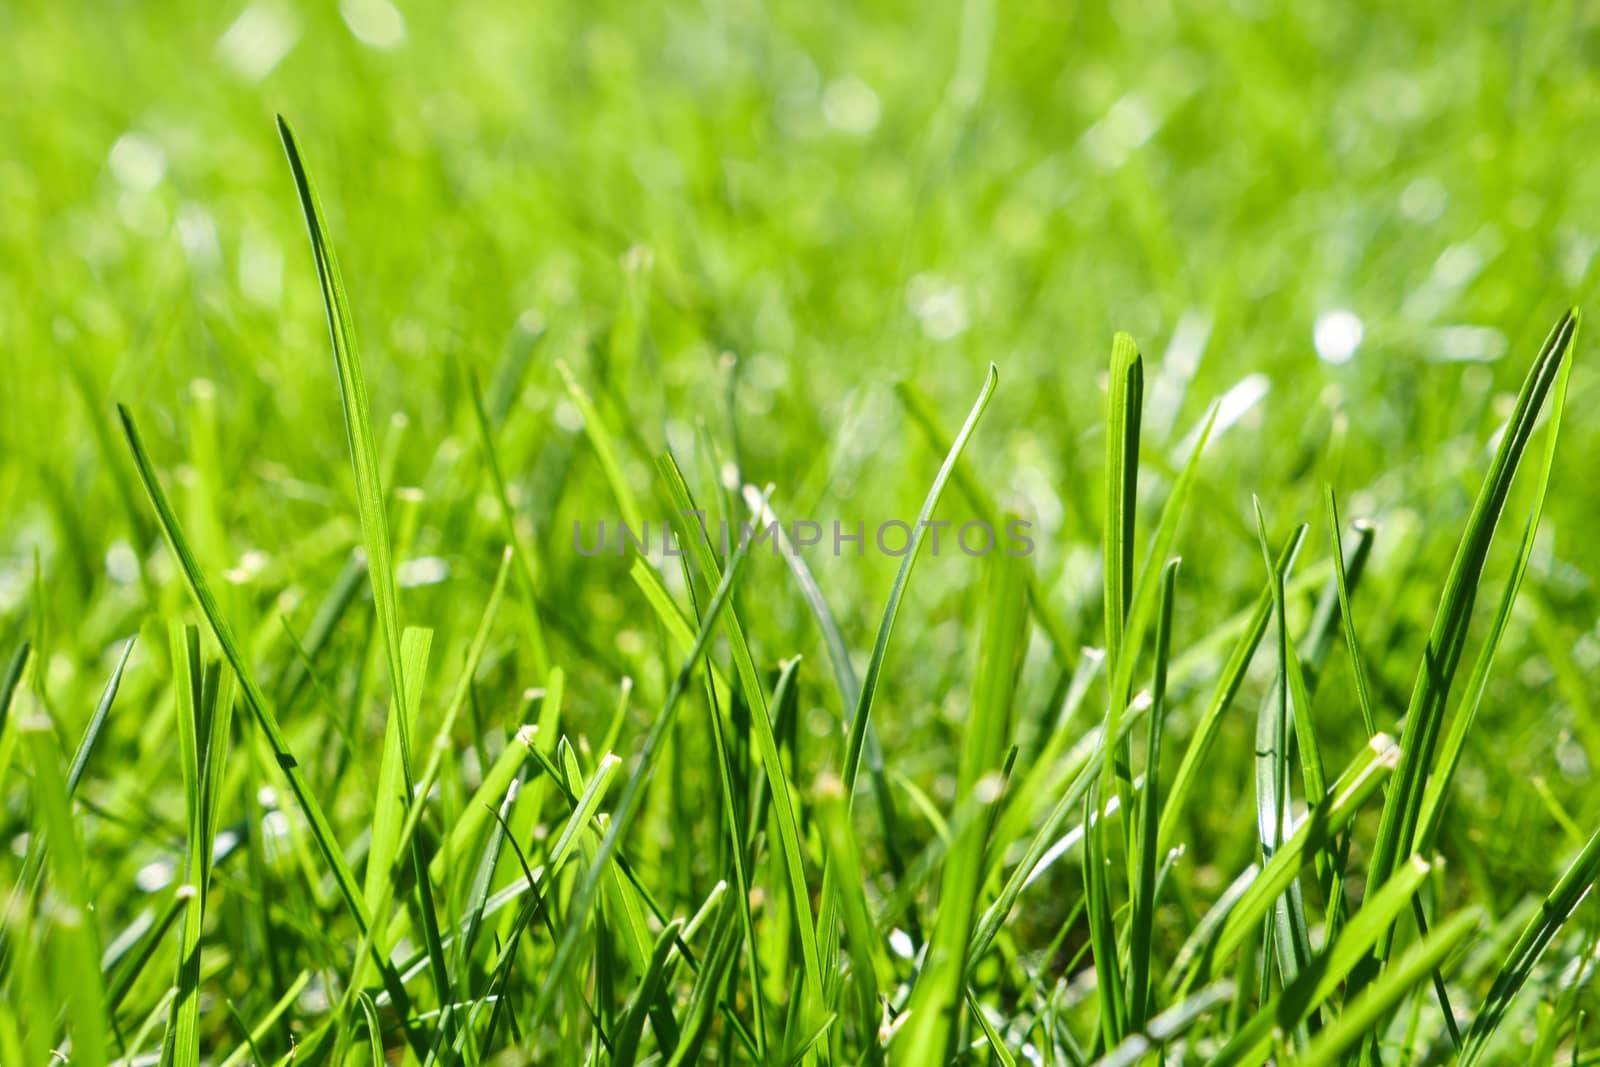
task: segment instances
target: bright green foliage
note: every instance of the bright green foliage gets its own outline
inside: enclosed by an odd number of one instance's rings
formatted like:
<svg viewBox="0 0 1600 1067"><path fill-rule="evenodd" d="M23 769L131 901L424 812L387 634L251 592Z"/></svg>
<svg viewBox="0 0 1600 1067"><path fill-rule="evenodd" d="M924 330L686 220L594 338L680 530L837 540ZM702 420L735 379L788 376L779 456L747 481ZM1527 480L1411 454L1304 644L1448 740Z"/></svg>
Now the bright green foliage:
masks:
<svg viewBox="0 0 1600 1067"><path fill-rule="evenodd" d="M1600 178L1584 164L1600 115L1592 13L1581 5L937 4L416 5L384 0L97 5L4 6L0 263L0 1065L923 1065L1595 1064L1600 698L1597 382L1576 308L1594 299Z"/></svg>

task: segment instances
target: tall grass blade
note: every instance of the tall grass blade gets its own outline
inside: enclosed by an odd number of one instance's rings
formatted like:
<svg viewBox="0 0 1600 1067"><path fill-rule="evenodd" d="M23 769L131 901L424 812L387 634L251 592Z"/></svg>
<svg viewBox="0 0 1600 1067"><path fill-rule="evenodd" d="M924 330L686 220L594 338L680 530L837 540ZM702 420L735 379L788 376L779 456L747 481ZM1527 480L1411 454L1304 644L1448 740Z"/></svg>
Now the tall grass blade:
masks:
<svg viewBox="0 0 1600 1067"><path fill-rule="evenodd" d="M1376 1037L1375 1028L1432 972L1440 966L1449 954L1479 926L1483 915L1476 908L1469 908L1453 916L1408 950L1377 980L1347 1002L1343 1010L1322 1029L1296 1062L1299 1067L1323 1067L1336 1062L1357 1042Z"/></svg>
<svg viewBox="0 0 1600 1067"><path fill-rule="evenodd" d="M1600 878L1600 833L1595 833L1544 899L1540 907L1525 927L1501 966L1463 1041L1459 1061L1462 1067L1471 1067L1483 1059L1511 1004L1527 980L1544 952Z"/></svg>
<svg viewBox="0 0 1600 1067"><path fill-rule="evenodd" d="M326 313L338 377L346 432L356 489L359 517L368 560L368 570L387 656L392 688L396 691L395 709L407 708L404 685L399 602L376 443L373 431L367 388L353 317L325 214L291 128L281 115L276 121L304 215ZM409 737L402 728L402 750L409 764Z"/></svg>
<svg viewBox="0 0 1600 1067"><path fill-rule="evenodd" d="M1151 988L1153 934L1158 866L1160 756L1167 706L1167 674L1170 654L1176 580L1180 562L1175 559L1167 563L1161 573L1152 701L1147 731L1144 787L1140 794L1136 838L1139 847L1129 922L1129 985L1128 1006L1130 1029L1142 1030L1153 1007Z"/></svg>
<svg viewBox="0 0 1600 1067"><path fill-rule="evenodd" d="M1413 851L1427 781L1450 687L1461 657L1487 553L1512 482L1545 401L1561 377L1577 331L1579 315L1575 309L1567 313L1551 331L1524 382L1466 526L1446 581L1405 715L1399 766L1387 795L1369 869L1369 880L1378 884L1387 881L1399 860ZM1374 953L1380 964L1388 955L1390 936L1382 937Z"/></svg>
<svg viewBox="0 0 1600 1067"><path fill-rule="evenodd" d="M743 631L731 602L725 606L723 623L741 689L749 705L753 739L772 796L781 851L804 958L806 991L816 1005L823 1005L823 971L805 873L796 793L784 769L772 723L771 708L782 705L776 693L770 705ZM684 540L709 586L718 587L723 577L702 524L698 532L686 522ZM681 514L695 513L698 509L678 468L670 454L658 458L658 468L670 499ZM786 691L800 662L794 658L783 667L777 690Z"/></svg>
<svg viewBox="0 0 1600 1067"><path fill-rule="evenodd" d="M1273 1035L1293 1032L1312 1011L1330 998L1375 944L1382 931L1392 925L1407 908L1430 871L1427 863L1414 856L1392 879L1366 900L1354 919L1343 930L1338 941L1312 961L1279 995L1263 1006L1230 1036L1225 1046L1207 1063L1207 1067L1255 1066L1265 1062L1271 1050Z"/></svg>
<svg viewBox="0 0 1600 1067"><path fill-rule="evenodd" d="M572 894L567 911L566 924L535 1005L533 1018L544 1019L558 987L565 979L567 969L605 871L619 847L621 839L638 813L645 785L655 769L661 748L701 656L705 651L722 610L730 596L748 554L749 538L741 538L708 605L693 647L676 674L659 713L646 736L617 806L593 859ZM733 944L737 945L737 927Z"/></svg>
<svg viewBox="0 0 1600 1067"><path fill-rule="evenodd" d="M964 730L957 782L957 810L951 822L952 842L946 857L936 921L927 955L908 1002L909 1018L897 1036L898 1055L913 1063L946 1062L952 1057L965 986L966 954L984 880L986 836L991 823L991 809L1000 791L1001 767L1012 738L1014 693L1026 644L1027 608L1024 560L1008 555L995 556L984 598L987 607L972 706Z"/></svg>

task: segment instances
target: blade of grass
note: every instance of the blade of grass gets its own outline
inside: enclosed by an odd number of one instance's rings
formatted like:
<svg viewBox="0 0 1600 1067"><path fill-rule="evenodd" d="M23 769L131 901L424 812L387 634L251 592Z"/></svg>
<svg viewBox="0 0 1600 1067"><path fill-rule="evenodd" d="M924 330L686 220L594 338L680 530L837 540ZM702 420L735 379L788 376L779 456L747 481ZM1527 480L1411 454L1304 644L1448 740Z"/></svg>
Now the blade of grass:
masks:
<svg viewBox="0 0 1600 1067"><path fill-rule="evenodd" d="M1470 1067L1482 1060L1509 1008L1548 946L1600 878L1600 833L1595 833L1544 899L1539 909L1524 928L1515 945L1502 964L1464 1039L1460 1057L1461 1067Z"/></svg>
<svg viewBox="0 0 1600 1067"><path fill-rule="evenodd" d="M71 1042L73 1064L104 1067L108 1046L106 999L99 963L100 954L93 901L90 894L91 873L78 836L53 725L34 692L26 691L16 726L32 762L34 814L53 843L49 858L53 893L45 912L56 936L43 940L52 957L53 973L64 977L64 990L58 990ZM54 1010L32 1019L31 1027L44 1031L56 1015Z"/></svg>
<svg viewBox="0 0 1600 1067"><path fill-rule="evenodd" d="M469 378L473 414L485 463L490 475L506 541L513 546L525 597L526 627L534 674L543 678L550 668L549 657L538 607L538 583L534 565L535 558L530 547L518 531L515 512L511 504L477 376L473 374Z"/></svg>
<svg viewBox="0 0 1600 1067"><path fill-rule="evenodd" d="M1026 646L1027 618L1025 562L1016 556L995 555L984 598L987 607L972 705L963 734L957 782L957 811L952 820L952 842L945 863L934 930L925 961L910 994L907 1023L898 1033L899 1056L912 1063L946 1062L953 1056L965 984L966 955L983 885L985 843L992 809L1000 791L1000 767L1011 742L1015 688Z"/></svg>
<svg viewBox="0 0 1600 1067"><path fill-rule="evenodd" d="M1436 769L1428 782L1418 820L1418 848L1430 849L1437 835L1446 800L1463 752L1466 739L1484 695L1495 658L1508 626L1513 608L1527 573L1552 473L1571 372L1570 360L1563 368L1556 381L1542 460L1519 548L1489 630L1479 650L1468 684L1442 748Z"/></svg>
<svg viewBox="0 0 1600 1067"><path fill-rule="evenodd" d="M1325 483L1324 488L1337 585L1340 614L1345 642L1364 728L1369 737L1378 732L1368 677L1357 634L1351 606L1337 498L1332 485Z"/></svg>
<svg viewBox="0 0 1600 1067"><path fill-rule="evenodd" d="M761 988L759 954L754 920L750 908L751 883L746 842L750 838L737 782L739 778L721 709L730 705L732 689L712 659L705 660L710 725L717 770L724 828L727 832L739 918L752 973L752 1004L758 1060L767 1058L766 998ZM694 629L673 600L656 571L643 558L636 558L630 571L677 645L679 655L687 655L694 645ZM684 584L692 601L696 590L686 562L681 561Z"/></svg>
<svg viewBox="0 0 1600 1067"><path fill-rule="evenodd" d="M884 944L876 932L863 887L864 878L850 875L862 870L859 849L853 829L844 809L841 783L836 777L826 774L819 779L816 789L819 821L830 863L838 863L844 874L839 880L840 906L857 994L857 1023L863 1034L876 1035L879 1025L881 989L893 987L893 970L883 951ZM878 1040L866 1041L863 1062L878 1063L883 1062L883 1051Z"/></svg>
<svg viewBox="0 0 1600 1067"><path fill-rule="evenodd" d="M594 450L606 481L617 501L623 521L629 529L643 534L646 527L637 498L627 480L617 454L613 435L588 392L582 387L565 361L557 360L555 364L563 379L570 397L582 416L584 432Z"/></svg>
<svg viewBox="0 0 1600 1067"><path fill-rule="evenodd" d="M293 133L281 114L276 121L305 219L325 309L336 366L370 580L385 645L392 687L397 695L394 708L408 707L404 686L402 642L399 607L377 447L373 432L368 393L352 313L324 212ZM408 732L401 730L402 750L409 762Z"/></svg>
<svg viewBox="0 0 1600 1067"><path fill-rule="evenodd" d="M754 486L746 484L743 489L743 498L755 521L763 525L776 524L781 551L822 634L843 710L856 708L860 695L860 681L850 660L848 648L824 597L798 547L792 544L785 527L768 502L763 510L761 496ZM904 877L905 865L900 846L903 833L886 773L876 729L869 719L865 736L864 755L879 820L888 873L892 882L898 884Z"/></svg>
<svg viewBox="0 0 1600 1067"><path fill-rule="evenodd" d="M1137 869L1129 923L1130 936L1128 1009L1130 1029L1137 1031L1143 1028L1153 1007L1151 989L1153 928L1155 919L1156 877L1159 864L1158 831L1160 754L1166 710L1167 669L1170 656L1175 587L1180 561L1169 560L1161 574L1151 711L1147 728L1145 778L1139 800Z"/></svg>
<svg viewBox="0 0 1600 1067"><path fill-rule="evenodd" d="M565 927L539 993L532 1018L544 1019L556 990L566 977L566 971L606 868L638 810L645 785L654 770L665 737L677 715L679 705L692 677L696 664L705 649L747 557L750 539L742 537L707 608L692 650L676 674L659 713L649 730L595 857L574 890L569 903Z"/></svg>
<svg viewBox="0 0 1600 1067"><path fill-rule="evenodd" d="M1091 788L1083 810L1085 853L1083 875L1085 886L1086 916L1089 929L1098 995L1100 1032L1105 1048L1115 1048L1127 1033L1127 1013L1124 1001L1125 993L1118 953L1110 888L1109 861L1106 853L1104 822L1095 802L1099 790Z"/></svg>
<svg viewBox="0 0 1600 1067"><path fill-rule="evenodd" d="M397 587L377 449L354 321L325 215L291 128L281 114L276 120L305 219L326 312L340 388L345 427L357 496L358 513L368 560L368 572L385 649L392 693L389 721L398 723L399 762L405 789L402 806L410 804L416 792L407 709L412 706L407 697L403 640ZM439 951L438 924L424 860L418 843L413 838L411 856L424 935L431 950ZM451 1003L441 954L433 971L441 1004ZM381 941L374 946L381 952L385 947Z"/></svg>
<svg viewBox="0 0 1600 1067"><path fill-rule="evenodd" d="M1172 787L1163 807L1159 835L1158 851L1163 853L1172 847L1190 792L1196 785L1202 768L1208 759L1224 714L1231 705L1243 682L1250 663L1266 631L1273 604L1273 591L1270 583L1261 594L1219 677L1211 699L1196 725L1174 778ZM1304 540L1302 530L1293 537L1275 563L1275 572L1289 572Z"/></svg>
<svg viewBox="0 0 1600 1067"><path fill-rule="evenodd" d="M807 992L816 1006L824 1004L821 959L805 876L796 793L782 764L772 724L771 708L782 705L776 694L770 706L743 631L731 602L724 607L724 628L741 688L750 707L750 721L758 756L773 798L780 847L798 930L806 973L802 977ZM692 524L684 523L684 541L708 585L715 588L721 581L721 572L703 526L696 531ZM668 497L681 516L698 512L698 508L671 454L658 457L658 469ZM799 665L797 657L784 666L777 688L786 689Z"/></svg>
<svg viewBox="0 0 1600 1067"><path fill-rule="evenodd" d="M198 628L174 621L169 624L178 737L187 822L187 846L184 864L184 882L193 889L186 902L175 983L177 990L162 1057L163 1067L199 1067L199 1024L200 940L204 914L205 897L202 870L209 868L209 854L204 851L204 843L201 746L198 735L202 686Z"/></svg>
<svg viewBox="0 0 1600 1067"><path fill-rule="evenodd" d="M1429 873L1429 865L1419 857L1413 857L1393 878L1370 897L1343 930L1338 941L1309 964L1277 997L1257 1011L1248 1022L1233 1032L1224 1047L1208 1062L1207 1067L1236 1067L1240 1065L1258 1065L1265 1062L1271 1050L1273 1035L1293 1032L1312 1010L1332 996L1374 945L1379 935L1406 910Z"/></svg>
<svg viewBox="0 0 1600 1067"><path fill-rule="evenodd" d="M1347 1002L1342 1012L1320 1031L1297 1062L1298 1067L1324 1067L1337 1061L1354 1043L1374 1035L1374 1028L1445 960L1451 951L1474 932L1483 917L1476 908L1469 908L1453 916L1401 956L1385 974Z"/></svg>
<svg viewBox="0 0 1600 1067"><path fill-rule="evenodd" d="M1189 985L1196 976L1203 978L1242 944L1304 867L1343 830L1391 774L1399 756L1396 744L1387 735L1379 734L1369 743L1328 791L1327 799L1313 809L1311 814L1275 852L1272 859L1244 892L1223 923L1213 948L1195 961L1183 985Z"/></svg>
<svg viewBox="0 0 1600 1067"><path fill-rule="evenodd" d="M1106 430L1104 552L1104 618L1107 676L1110 681L1105 736L1117 739L1128 696L1123 679L1132 675L1123 658L1137 656L1137 648L1124 650L1124 634L1132 592L1140 423L1142 411L1143 376L1142 361L1131 336L1119 332L1113 340ZM1104 751L1100 785L1100 795L1108 799L1116 788L1115 771L1120 745L1108 745ZM1108 1047L1117 1043L1108 1037ZM1104 868L1096 866L1097 877Z"/></svg>
<svg viewBox="0 0 1600 1067"><path fill-rule="evenodd" d="M1222 980L1187 998L1150 1021L1142 1033L1134 1033L1096 1062L1095 1067L1130 1067L1148 1059L1157 1049L1181 1036L1214 1013L1215 1009L1230 1000L1236 994L1232 982Z"/></svg>
<svg viewBox="0 0 1600 1067"><path fill-rule="evenodd" d="M630 1000L619 1025L613 1032L612 1063L620 1067L632 1067L636 1063L644 1024L650 1009L663 995L668 962L676 947L676 942L683 926L682 919L676 919L663 930L657 940L647 968Z"/></svg>
<svg viewBox="0 0 1600 1067"><path fill-rule="evenodd" d="M1551 331L1526 378L1466 526L1446 581L1404 719L1400 759L1393 786L1388 790L1369 868L1369 878L1378 885L1388 880L1400 859L1412 852L1426 783L1450 687L1460 660L1487 553L1512 482L1545 401L1558 379L1564 380L1578 323L1577 309L1568 312ZM1381 937L1373 955L1379 967L1388 956L1392 933Z"/></svg>
<svg viewBox="0 0 1600 1067"><path fill-rule="evenodd" d="M1298 705L1291 703L1290 680L1299 662L1291 647L1283 588L1285 574L1274 569L1260 501L1253 502L1258 538L1272 593L1277 665L1275 687L1263 702L1257 722L1255 749L1258 836L1264 870L1289 831L1290 778L1289 717L1293 708L1297 722L1309 718L1303 696ZM1299 882L1295 879L1274 903L1265 934L1266 943L1273 946L1284 986L1291 984L1310 959L1310 941ZM1321 795L1320 771L1308 772L1308 798L1313 801ZM1310 769L1314 764L1315 747L1308 752L1302 747L1302 758ZM1297 531L1294 540L1304 538L1304 528Z"/></svg>
<svg viewBox="0 0 1600 1067"><path fill-rule="evenodd" d="M924 541L929 522L937 508L946 486L978 424L998 382L998 369L991 363L978 395L931 485L920 510L909 550L902 558L887 599L854 712L849 721L840 773L846 815L850 813L869 723L894 627L910 577ZM829 960L836 956L839 932L837 918L837 872L829 865L824 868L823 886L818 927L825 942L823 953ZM832 1010L837 1006L831 1003L826 1006Z"/></svg>
<svg viewBox="0 0 1600 1067"><path fill-rule="evenodd" d="M401 638L401 669L405 682L401 688L406 694L407 704L402 708L391 707L387 718L374 798L372 820L364 882L364 900L369 910L374 907L384 888L395 875L393 868L397 855L396 848L401 827L404 823L410 785L402 768L402 735L408 736L416 724L432 641L432 630L408 626ZM380 938L378 950L386 953L391 946Z"/></svg>

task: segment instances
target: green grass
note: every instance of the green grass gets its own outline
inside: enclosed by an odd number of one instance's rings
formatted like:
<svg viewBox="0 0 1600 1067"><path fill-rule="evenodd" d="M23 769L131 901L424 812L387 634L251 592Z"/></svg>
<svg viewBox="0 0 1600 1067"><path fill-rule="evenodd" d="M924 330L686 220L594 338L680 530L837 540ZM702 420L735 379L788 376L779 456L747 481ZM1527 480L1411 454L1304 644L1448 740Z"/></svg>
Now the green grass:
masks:
<svg viewBox="0 0 1600 1067"><path fill-rule="evenodd" d="M1580 6L1159 5L1114 16L1082 5L574 5L529 12L492 0L427 10L375 0L168 6L0 10L0 56L20 87L0 104L0 346L0 1064L1110 1064L1595 1063L1600 727L1596 382L1577 311L1595 295L1592 15ZM957 534L973 520L1031 522L1032 554L968 556ZM650 550L615 552L617 520L650 527ZM891 518L911 524L903 552L879 551L873 530ZM833 521L867 537L836 550Z"/></svg>

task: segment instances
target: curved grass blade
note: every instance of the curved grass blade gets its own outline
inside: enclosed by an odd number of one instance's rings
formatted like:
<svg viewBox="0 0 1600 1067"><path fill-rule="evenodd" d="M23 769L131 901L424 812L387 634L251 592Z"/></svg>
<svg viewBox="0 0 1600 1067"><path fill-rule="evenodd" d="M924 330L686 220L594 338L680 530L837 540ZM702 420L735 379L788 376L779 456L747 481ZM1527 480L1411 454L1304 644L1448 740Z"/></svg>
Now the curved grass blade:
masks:
<svg viewBox="0 0 1600 1067"><path fill-rule="evenodd" d="M902 558L887 599L854 713L849 722L840 774L846 816L851 810L870 718L895 624L908 583L926 536L928 525L948 483L998 383L998 368L991 363L977 397L931 485L921 507L909 551ZM838 941L836 883L839 873L829 865L825 867L818 928L824 940L825 958L834 958Z"/></svg>
<svg viewBox="0 0 1600 1067"><path fill-rule="evenodd" d="M1596 832L1544 899L1542 905L1530 920L1502 965L1464 1039L1460 1055L1461 1067L1471 1067L1482 1059L1507 1011L1548 946L1600 878L1600 832Z"/></svg>
<svg viewBox="0 0 1600 1067"><path fill-rule="evenodd" d="M1419 857L1413 857L1391 880L1368 899L1334 945L1315 959L1276 997L1235 1030L1222 1050L1208 1062L1207 1067L1258 1067L1270 1054L1274 1034L1292 1033L1310 1013L1331 996L1376 943L1377 937L1405 911L1428 874L1429 865Z"/></svg>
<svg viewBox="0 0 1600 1067"><path fill-rule="evenodd" d="M859 771L866 729L901 602L925 538L927 525L937 507L944 490L998 383L998 368L991 362L979 395L957 435L926 496L918 516L910 551L905 554L892 585L863 682L856 710L850 722L840 777L845 790L847 808L850 804Z"/></svg>
<svg viewBox="0 0 1600 1067"><path fill-rule="evenodd" d="M1418 820L1418 849L1430 849L1437 835L1447 796L1460 762L1466 739L1484 695L1495 658L1508 626L1512 610L1526 576L1543 510L1555 457L1571 372L1571 361L1564 365L1556 383L1542 461L1532 501L1513 568L1508 578L1489 630L1481 645L1466 689L1443 745L1436 768L1428 782Z"/></svg>
<svg viewBox="0 0 1600 1067"><path fill-rule="evenodd" d="M1438 968L1449 954L1477 928L1483 916L1477 908L1469 908L1453 916L1403 954L1385 974L1351 999L1340 1013L1321 1030L1296 1062L1298 1067L1323 1067L1339 1061L1350 1045L1374 1035L1375 1029L1412 990Z"/></svg>
<svg viewBox="0 0 1600 1067"><path fill-rule="evenodd" d="M194 555L155 471L137 426L127 408L120 404L117 409L142 483L155 512L166 541L227 662L237 676L244 697L311 828L313 840L333 874L340 893L359 927L365 931L368 919L361 892L322 809L312 792L265 696L257 684L248 658L244 655Z"/></svg>
<svg viewBox="0 0 1600 1067"><path fill-rule="evenodd" d="M611 1062L619 1067L632 1067L636 1062L644 1024L651 1007L661 998L665 983L668 964L683 926L682 919L675 919L663 931L656 941L649 963L624 1013L622 1020L612 1033L613 1046Z"/></svg>
<svg viewBox="0 0 1600 1067"><path fill-rule="evenodd" d="M1378 884L1388 880L1400 859L1412 852L1427 779L1451 684L1461 658L1485 560L1514 477L1545 402L1566 367L1578 325L1578 311L1573 308L1552 329L1525 380L1463 534L1444 587L1404 719L1400 760L1392 787L1388 790L1369 868L1369 878ZM1391 933L1379 940L1374 957L1379 966L1388 955Z"/></svg>
<svg viewBox="0 0 1600 1067"><path fill-rule="evenodd" d="M395 708L406 708L399 605L377 448L373 432L368 392L353 319L338 260L319 199L290 126L280 114L276 121L305 218L327 318L340 388L345 426L357 496L358 512L368 559L368 570L387 655ZM409 760L409 736L402 730L402 750Z"/></svg>
<svg viewBox="0 0 1600 1067"><path fill-rule="evenodd" d="M860 681L850 660L847 646L824 596L797 546L792 544L784 526L768 501L763 508L761 495L754 486L746 484L742 495L755 520L762 525L776 524L782 553L822 634L843 708L856 708L860 694ZM905 866L900 844L903 834L875 729L869 719L865 739L864 756L882 833L882 840L889 875L896 885L904 878Z"/></svg>
<svg viewBox="0 0 1600 1067"><path fill-rule="evenodd" d="M1131 678L1131 667L1125 663L1124 635L1132 593L1140 427L1143 387L1142 359L1131 337L1119 332L1113 340L1107 413L1105 474L1104 573L1103 583L1105 643L1109 689L1105 736L1117 739L1128 696L1126 679ZM1104 751L1099 793L1105 799L1114 794L1116 765L1121 745L1108 745ZM1137 657L1137 647L1125 650L1128 660Z"/></svg>
<svg viewBox="0 0 1600 1067"><path fill-rule="evenodd" d="M1196 958L1182 986L1206 976L1243 943L1318 851L1327 848L1386 780L1400 757L1396 744L1386 735L1378 734L1331 787L1324 802L1318 804L1240 896L1238 902L1223 922L1214 946Z"/></svg>
<svg viewBox="0 0 1600 1067"><path fill-rule="evenodd" d="M1340 516L1336 496L1332 485L1325 483L1324 487L1333 555L1342 628L1364 728L1369 737L1377 733L1377 729L1369 681L1357 634L1351 609Z"/></svg>

